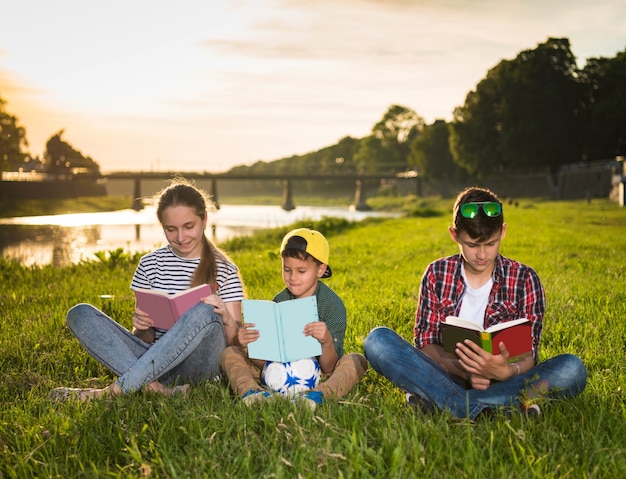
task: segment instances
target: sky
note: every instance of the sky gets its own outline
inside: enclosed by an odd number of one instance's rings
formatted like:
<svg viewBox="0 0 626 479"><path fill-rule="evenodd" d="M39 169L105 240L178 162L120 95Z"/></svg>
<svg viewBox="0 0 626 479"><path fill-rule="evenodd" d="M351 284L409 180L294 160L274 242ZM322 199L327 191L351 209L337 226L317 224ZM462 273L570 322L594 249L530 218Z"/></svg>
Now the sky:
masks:
<svg viewBox="0 0 626 479"><path fill-rule="evenodd" d="M182 0L110 0L104 3L81 0L22 0L5 3L0 9L0 95L7 103L4 108L25 128L31 154L42 157L47 139L64 129L63 139L98 163L103 171L192 171L216 173L235 167L307 153L337 143L342 137L366 137L391 105L398 104L413 109L430 124L437 119L451 120L453 109L464 104L466 96L495 65L552 38L568 38L579 67L590 57L612 57L626 49L626 3L622 0Z"/></svg>

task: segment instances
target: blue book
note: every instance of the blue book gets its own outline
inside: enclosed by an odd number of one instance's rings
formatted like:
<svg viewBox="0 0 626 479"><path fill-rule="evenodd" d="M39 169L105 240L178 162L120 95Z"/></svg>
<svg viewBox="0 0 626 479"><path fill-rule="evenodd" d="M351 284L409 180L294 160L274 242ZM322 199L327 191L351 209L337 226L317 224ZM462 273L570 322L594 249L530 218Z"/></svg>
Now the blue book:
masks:
<svg viewBox="0 0 626 479"><path fill-rule="evenodd" d="M250 358L282 362L288 362L321 355L322 351L320 342L312 336L305 336L303 332L305 325L309 323L319 321L316 295L277 303L269 300L242 300L244 322L253 323L260 333L259 339L248 344L248 354Z"/></svg>

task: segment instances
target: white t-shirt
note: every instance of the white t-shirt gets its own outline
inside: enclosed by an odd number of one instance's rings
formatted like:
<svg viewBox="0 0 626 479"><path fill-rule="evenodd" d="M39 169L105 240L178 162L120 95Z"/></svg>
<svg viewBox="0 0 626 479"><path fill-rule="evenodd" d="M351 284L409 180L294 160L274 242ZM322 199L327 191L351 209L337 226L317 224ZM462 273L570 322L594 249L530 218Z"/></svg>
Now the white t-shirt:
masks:
<svg viewBox="0 0 626 479"><path fill-rule="evenodd" d="M482 286L476 289L470 286L465 273L464 265L463 264L461 270L465 283L465 291L462 297L461 308L459 312L459 317L472 321L482 327L484 327L485 313L488 302L489 296L493 283L493 279L491 278Z"/></svg>

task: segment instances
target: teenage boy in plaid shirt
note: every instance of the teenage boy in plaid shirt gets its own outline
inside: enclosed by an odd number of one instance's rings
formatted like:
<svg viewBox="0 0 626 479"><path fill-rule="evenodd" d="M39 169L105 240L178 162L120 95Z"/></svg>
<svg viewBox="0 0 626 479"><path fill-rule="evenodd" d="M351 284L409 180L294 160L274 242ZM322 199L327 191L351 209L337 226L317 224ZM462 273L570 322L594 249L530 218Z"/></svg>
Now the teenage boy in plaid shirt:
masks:
<svg viewBox="0 0 626 479"><path fill-rule="evenodd" d="M531 416L542 413L536 402L541 396L572 397L584 390L587 371L579 357L564 353L538 364L538 349L542 331L546 295L534 269L501 255L498 250L506 232L501 203L494 193L484 188L472 187L460 192L454 205L453 224L449 229L450 237L460 246L459 254L434 261L427 268L422 278L414 331L414 347L389 328L379 327L371 331L364 343L365 354L373 369L405 391L408 403L425 411L447 408L454 416L474 418L484 411L495 409L517 407ZM444 352L441 340L441 323L448 316L458 316L486 327L519 318L527 318L531 323L533 351L512 359L503 342L497 345L501 354L491 354L469 340L456 344L455 353Z"/></svg>

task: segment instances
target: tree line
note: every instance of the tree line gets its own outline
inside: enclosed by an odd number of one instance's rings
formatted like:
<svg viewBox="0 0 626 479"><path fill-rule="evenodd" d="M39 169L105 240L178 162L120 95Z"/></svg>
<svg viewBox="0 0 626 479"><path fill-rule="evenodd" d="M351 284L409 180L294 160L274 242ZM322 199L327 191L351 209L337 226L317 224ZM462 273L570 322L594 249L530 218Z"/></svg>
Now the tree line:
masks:
<svg viewBox="0 0 626 479"><path fill-rule="evenodd" d="M6 106L7 102L0 95L0 171L28 172L32 171L53 174L74 174L79 173L100 174L99 164L90 157L86 156L62 138L64 131L63 129L52 135L46 143L46 147L42 158L29 154L26 133L26 129L20 125L18 118L7 111Z"/></svg>
<svg viewBox="0 0 626 479"><path fill-rule="evenodd" d="M437 180L481 179L496 173L531 171L548 168L554 172L564 164L613 158L625 155L626 146L626 49L612 58L588 58L583 68L578 68L568 38L549 38L534 49L521 51L513 60L502 60L467 94L464 105L454 109L452 121L438 120L428 125L416 111L401 105L392 105L365 138L344 137L337 144L303 155L297 155L270 162L258 162L252 165L233 168L236 173L332 173L352 172L372 174L399 172L414 169L423 178Z"/></svg>
<svg viewBox="0 0 626 479"><path fill-rule="evenodd" d="M295 155L269 162L259 161L252 165L233 167L231 174L300 174L317 173L339 175L343 173L388 174L414 170L421 178L444 181L486 178L490 175L549 168L553 172L564 164L613 158L625 155L626 144L626 49L612 58L587 58L584 68L579 68L567 38L549 38L532 49L522 51L513 60L502 60L466 95L465 104L454 109L452 121L438 120L429 125L414 109L400 105L391 105L365 138L344 137L335 144L303 155ZM19 170L35 160L47 172L65 172L71 169L84 168L98 171L98 164L62 139L63 130L53 135L47 143L43 160L33 158L27 151L26 131L14 116L6 111L6 102L0 96L0 158L2 170Z"/></svg>

